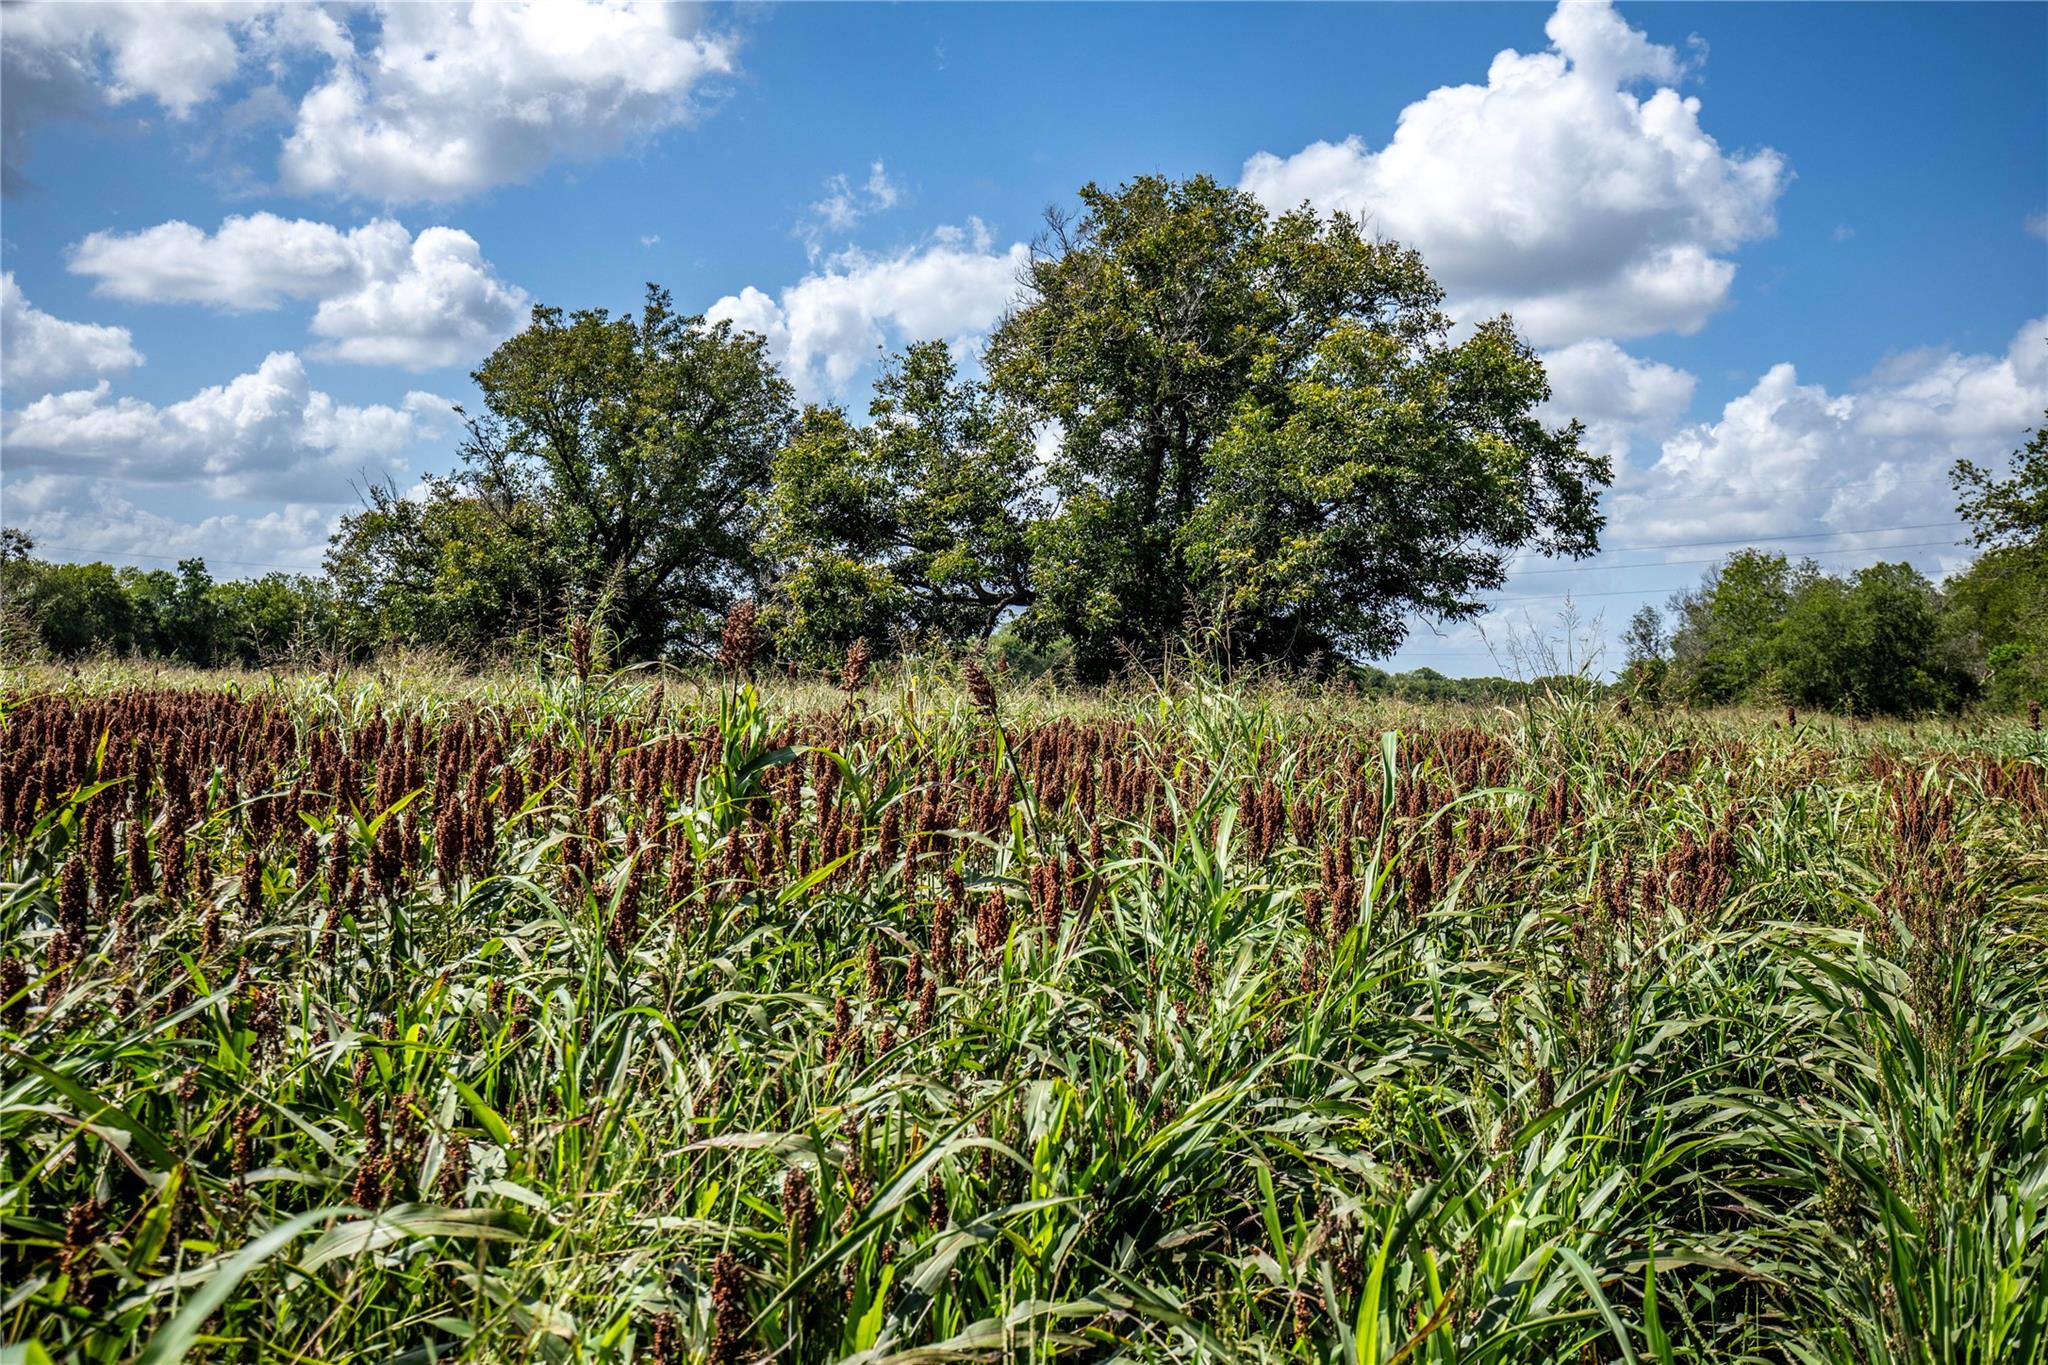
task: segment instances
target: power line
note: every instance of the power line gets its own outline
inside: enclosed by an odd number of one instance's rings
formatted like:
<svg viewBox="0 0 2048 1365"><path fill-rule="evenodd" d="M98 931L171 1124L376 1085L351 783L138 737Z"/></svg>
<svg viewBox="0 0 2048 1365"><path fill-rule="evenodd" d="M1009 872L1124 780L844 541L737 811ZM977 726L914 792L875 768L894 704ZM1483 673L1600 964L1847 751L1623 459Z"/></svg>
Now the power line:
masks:
<svg viewBox="0 0 2048 1365"><path fill-rule="evenodd" d="M1522 595L1508 595L1486 599L1488 605L1505 602L1528 601L1546 601L1598 597L1643 595L1672 592L1686 586L1666 584L1637 589L1626 589ZM1855 549L1846 549L1837 553L1845 554L1862 552ZM1943 544L1960 544L1957 542L1939 542Z"/></svg>
<svg viewBox="0 0 2048 1365"><path fill-rule="evenodd" d="M220 564L241 567L264 568L290 573L302 574L314 571L302 566L290 566L272 563L221 558L195 554L169 555L132 551L115 551L58 545L47 545L39 542L35 548L69 554L102 556L113 555L120 558L157 560L176 564L188 559L199 558L209 565Z"/></svg>
<svg viewBox="0 0 2048 1365"><path fill-rule="evenodd" d="M1696 502L1696 495L1675 495L1660 497L1648 497L1625 490L1617 490L1610 487L1607 491L1638 504L1663 505ZM1846 485L1842 480L1829 482L1773 484L1770 491L1775 494L1798 492L1839 491ZM1891 488L1951 483L1951 479L1946 475L1926 478L1894 480L1887 487L1887 492Z"/></svg>
<svg viewBox="0 0 2048 1365"><path fill-rule="evenodd" d="M1849 530L1814 531L1763 536L1735 536L1714 540L1683 542L1649 542L1632 545L1603 547L1599 554L1643 552L1665 549L1696 548L1718 545L1741 546L1797 540L1947 528L1969 524L1961 521ZM135 551L114 551L62 545L41 544L37 547L67 554L94 555L114 554L122 557L175 563L194 557L202 558L208 563L268 569L292 573L310 572L306 566L198 555L169 555ZM1650 561L1635 565L1588 564L1581 566L1561 566L1553 569L1509 570L1519 577L1538 574L1587 572L1595 570L1714 563L1718 558L1684 561ZM1926 542L1896 546L1843 547L1844 552L1866 549L1909 549L1957 542Z"/></svg>
<svg viewBox="0 0 2048 1365"><path fill-rule="evenodd" d="M1518 578L1540 575L1607 572L1620 570L1699 566L1720 563L1726 557L1717 555L1709 558L1674 561L1643 561L1620 564L1612 564L1589 562L1581 565L1535 570L1509 570L1511 576ZM1814 556L1861 553L1869 551L1887 551L1956 546L1962 543L1949 540L1898 544L1836 547L1813 552Z"/></svg>
<svg viewBox="0 0 2048 1365"><path fill-rule="evenodd" d="M1600 553L1617 553L1729 545L1740 546L1802 539L1881 534L1892 532L1950 528L1969 524L1959 519L1943 522L1860 529L1817 531L1756 536L1738 535L1709 540L1685 542L1659 542L1603 547Z"/></svg>

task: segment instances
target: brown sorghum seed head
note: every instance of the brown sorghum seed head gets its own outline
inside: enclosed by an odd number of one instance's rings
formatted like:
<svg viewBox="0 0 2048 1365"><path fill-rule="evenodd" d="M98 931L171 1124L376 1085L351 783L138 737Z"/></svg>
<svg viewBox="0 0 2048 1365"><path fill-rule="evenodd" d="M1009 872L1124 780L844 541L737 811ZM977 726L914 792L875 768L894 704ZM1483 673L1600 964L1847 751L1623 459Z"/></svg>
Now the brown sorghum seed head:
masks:
<svg viewBox="0 0 2048 1365"><path fill-rule="evenodd" d="M962 676L975 709L985 715L992 717L996 715L998 708L998 700L994 684L976 660L969 658L962 664Z"/></svg>
<svg viewBox="0 0 2048 1365"><path fill-rule="evenodd" d="M722 628L718 664L726 670L744 675L749 672L758 654L761 642L757 607L752 599L742 599L729 610Z"/></svg>
<svg viewBox="0 0 2048 1365"><path fill-rule="evenodd" d="M713 1332L707 1358L710 1365L736 1365L744 1357L751 1317L746 1301L744 1272L737 1257L728 1251L721 1251L715 1259L711 1276L712 1320Z"/></svg>
<svg viewBox="0 0 2048 1365"><path fill-rule="evenodd" d="M577 616L570 624L570 645L572 666L579 681L587 681L591 673L593 629L587 616Z"/></svg>
<svg viewBox="0 0 2048 1365"><path fill-rule="evenodd" d="M66 863L60 875L57 903L57 924L60 930L65 931L82 941L86 929L88 888L86 863L75 853Z"/></svg>
<svg viewBox="0 0 2048 1365"><path fill-rule="evenodd" d="M683 1365L686 1356L681 1344L677 1316L672 1312L664 1311L655 1315L651 1323L651 1339L648 1358L650 1365Z"/></svg>
<svg viewBox="0 0 2048 1365"><path fill-rule="evenodd" d="M792 1246L800 1248L807 1245L818 1221L818 1209L815 1195L808 1175L801 1167L792 1167L785 1174L782 1185L782 1210L790 1230Z"/></svg>
<svg viewBox="0 0 2048 1365"><path fill-rule="evenodd" d="M11 955L0 959L0 1026L18 1032L25 1020L29 1001L28 985L29 975L27 964L23 959Z"/></svg>
<svg viewBox="0 0 2048 1365"><path fill-rule="evenodd" d="M848 649L840 678L840 688L850 694L859 692L865 685L871 659L871 653L867 640L863 637L855 640Z"/></svg>
<svg viewBox="0 0 2048 1365"><path fill-rule="evenodd" d="M368 1209L382 1208L386 1202L390 1187L393 1162L387 1153L365 1157L359 1164L351 1190L352 1201L359 1206Z"/></svg>
<svg viewBox="0 0 2048 1365"><path fill-rule="evenodd" d="M93 822L88 844L93 879L104 910L117 898L121 867L117 856L113 827L113 817L110 809L96 801L94 807L98 813Z"/></svg>
<svg viewBox="0 0 2048 1365"><path fill-rule="evenodd" d="M254 1166L255 1142L255 1129L261 1115L260 1106L251 1104L242 1106L237 1112L233 1128L231 1166L234 1174L238 1176L246 1175Z"/></svg>
<svg viewBox="0 0 2048 1365"><path fill-rule="evenodd" d="M61 1269L67 1280L66 1297L68 1301L86 1307L92 1306L97 1296L97 1287L90 1278L92 1251L100 1239L105 1206L95 1199L87 1198L74 1203L67 1212L64 1242L60 1260Z"/></svg>
<svg viewBox="0 0 2048 1365"><path fill-rule="evenodd" d="M437 1182L439 1195L445 1203L454 1204L461 1198L467 1184L469 1168L469 1140L460 1134L451 1134L446 1140Z"/></svg>

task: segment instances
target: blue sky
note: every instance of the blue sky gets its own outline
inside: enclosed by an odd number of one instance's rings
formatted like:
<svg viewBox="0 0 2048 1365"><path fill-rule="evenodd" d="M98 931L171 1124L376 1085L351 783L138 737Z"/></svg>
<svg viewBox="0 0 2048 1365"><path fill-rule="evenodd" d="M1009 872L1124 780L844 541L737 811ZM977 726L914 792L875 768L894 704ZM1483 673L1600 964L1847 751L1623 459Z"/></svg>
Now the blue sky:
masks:
<svg viewBox="0 0 2048 1365"><path fill-rule="evenodd" d="M1395 662L1489 672L1502 631L1574 591L1612 636L1635 606L1697 579L1703 560L1751 539L1847 569L1884 555L1940 572L1963 561L1943 473L1955 457L2001 458L2048 405L2048 5L787 6L733 10L566 3L540 7L7 6L0 14L8 194L0 204L0 265L6 270L0 512L55 556L145 563L202 553L223 573L309 566L366 477L409 483L454 463L448 404L471 396L466 370L540 303L631 308L645 280L769 336L806 398L861 404L877 351L929 333L971 349L1007 300L1021 243L1085 181L1207 172L1280 203L1355 211L1424 252L1461 317L1508 309L1552 362L1555 417L1580 416L1618 461L1605 554L1590 567L1527 562L1503 594L1490 634L1423 627Z"/></svg>

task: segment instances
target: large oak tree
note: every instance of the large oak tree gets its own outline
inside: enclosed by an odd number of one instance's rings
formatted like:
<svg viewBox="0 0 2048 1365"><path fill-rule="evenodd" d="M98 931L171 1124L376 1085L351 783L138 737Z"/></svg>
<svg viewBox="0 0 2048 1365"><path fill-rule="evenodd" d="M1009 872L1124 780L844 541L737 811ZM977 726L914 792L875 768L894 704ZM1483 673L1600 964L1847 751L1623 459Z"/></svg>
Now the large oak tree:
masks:
<svg viewBox="0 0 2048 1365"><path fill-rule="evenodd" d="M1114 191L1085 187L1078 222L1056 216L1029 269L1024 299L991 338L987 366L996 389L1029 419L1061 435L1048 472L1061 506L1035 533L1033 631L1070 640L1082 675L1102 677L1130 654L1151 655L1200 632L1237 659L1383 653L1399 645L1409 612L1455 621L1483 610L1476 594L1502 584L1508 555L1527 548L1580 557L1596 549L1608 461L1581 449L1578 424L1547 428L1534 414L1549 394L1541 363L1502 317L1459 337L1419 256L1339 216L1323 220L1307 209L1272 217L1251 196L1202 176L1184 182L1144 176Z"/></svg>
<svg viewBox="0 0 2048 1365"><path fill-rule="evenodd" d="M504 343L472 374L487 405L463 447L467 478L487 507L538 508L550 542L533 550L554 556L585 606L600 604L631 658L689 650L715 635L716 623L736 598L758 590L758 493L766 486L774 457L792 432L796 412L792 393L759 337L674 311L669 293L651 284L639 318L536 306L529 328Z"/></svg>

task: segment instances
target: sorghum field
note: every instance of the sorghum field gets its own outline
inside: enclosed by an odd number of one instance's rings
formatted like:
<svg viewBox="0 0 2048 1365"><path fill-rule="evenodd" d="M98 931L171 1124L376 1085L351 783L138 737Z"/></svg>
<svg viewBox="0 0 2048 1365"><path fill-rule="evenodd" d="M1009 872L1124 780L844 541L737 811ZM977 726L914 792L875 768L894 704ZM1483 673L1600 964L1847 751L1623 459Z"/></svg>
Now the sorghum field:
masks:
<svg viewBox="0 0 2048 1365"><path fill-rule="evenodd" d="M133 673L16 674L0 725L1 1335L23 1359L819 1361L1040 1360L2039 1362L2048 1350L2048 742L2022 718L1915 728L1774 715L1690 716L1555 700L1520 711L1404 712L1330 693L1183 685L1102 695L1008 688L976 671L867 678L860 658L839 690L564 668L559 676L439 686L374 674L152 682Z"/></svg>

